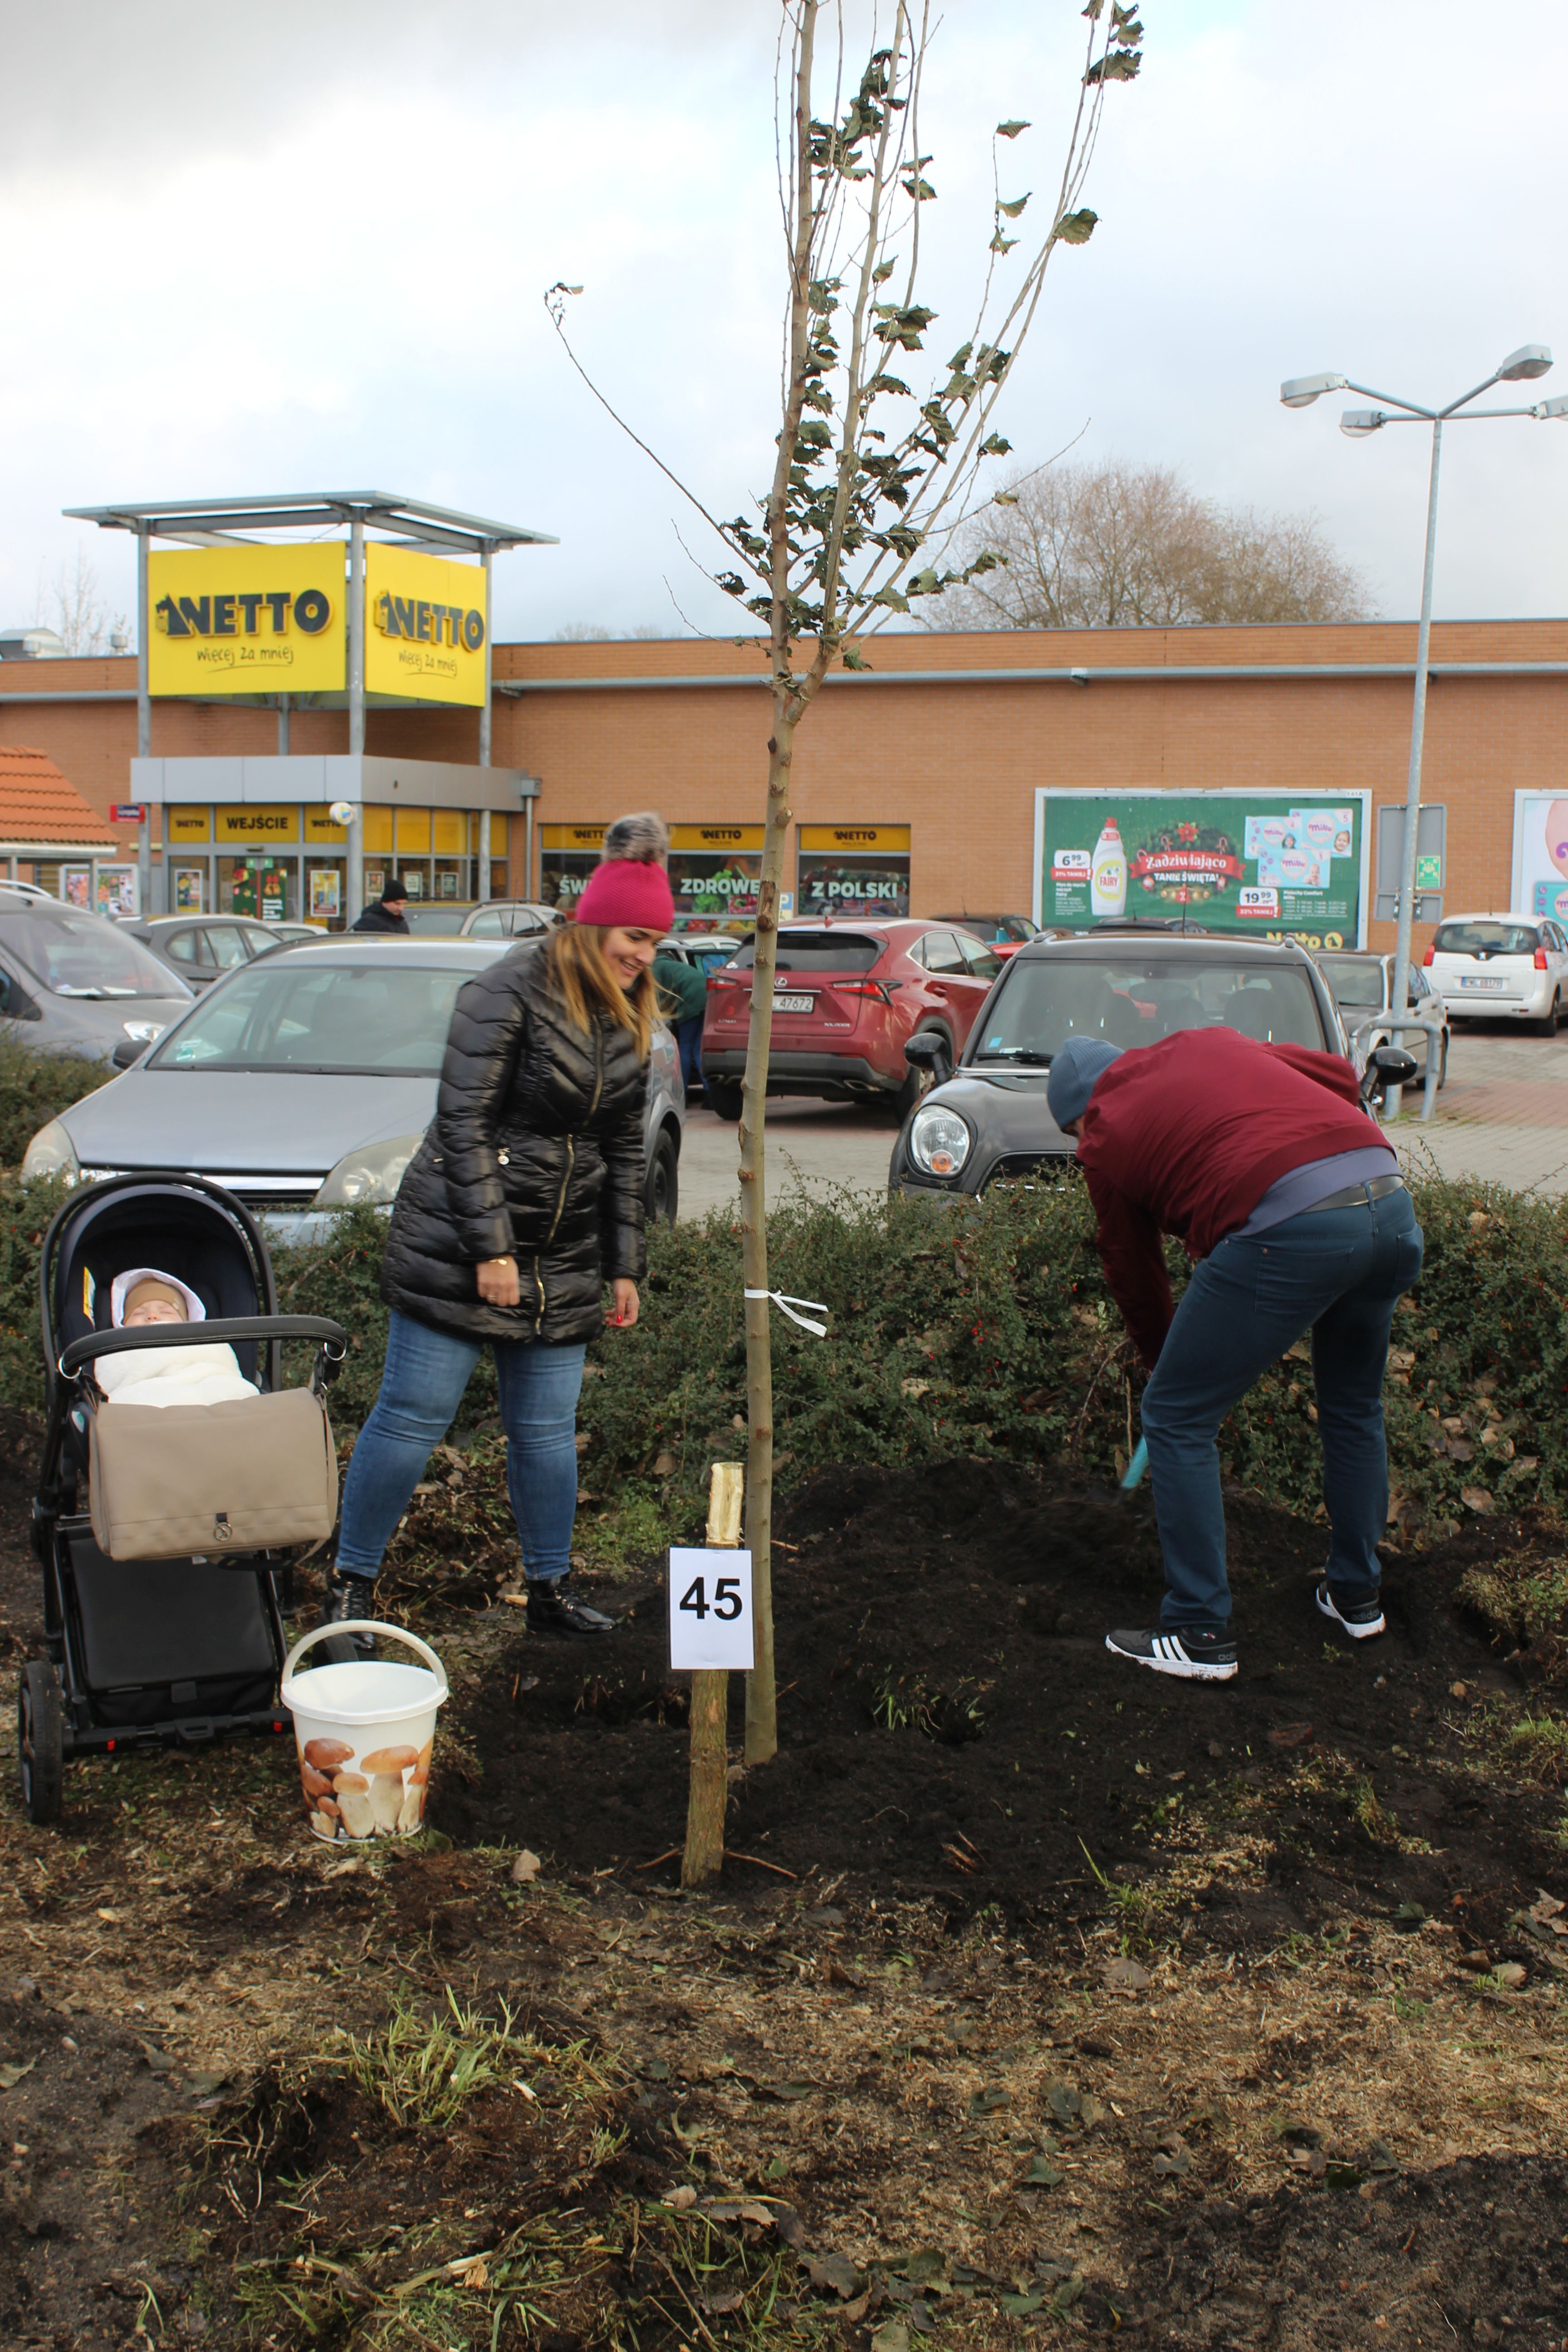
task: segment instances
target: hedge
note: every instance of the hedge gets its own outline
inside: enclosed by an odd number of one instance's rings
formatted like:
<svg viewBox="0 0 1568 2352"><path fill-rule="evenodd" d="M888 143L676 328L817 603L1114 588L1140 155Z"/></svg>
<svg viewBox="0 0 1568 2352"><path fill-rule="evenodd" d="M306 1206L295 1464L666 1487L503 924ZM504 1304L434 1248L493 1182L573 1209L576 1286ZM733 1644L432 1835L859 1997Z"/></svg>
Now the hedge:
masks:
<svg viewBox="0 0 1568 2352"><path fill-rule="evenodd" d="M1136 1430L1139 1377L1100 1273L1085 1190L1072 1173L1057 1181L994 1187L981 1203L942 1211L919 1200L841 1197L785 1203L769 1221L774 1286L828 1303L829 1337L819 1341L774 1314L774 1458L784 1486L826 1465L987 1456L1045 1464L1064 1457L1102 1480L1116 1475ZM1468 1512L1558 1501L1568 1480L1568 1207L1475 1182L1432 1180L1413 1188L1427 1245L1422 1283L1396 1314L1385 1400L1394 1514L1405 1534L1445 1535ZM709 1462L746 1453L739 1231L724 1212L708 1218L653 1233L642 1322L594 1342L581 1411L584 1491L603 1504L658 1496L672 1527L700 1518ZM333 1402L339 1425L356 1426L374 1400L387 1319L377 1286L383 1223L363 1211L345 1213L324 1246L277 1252L275 1268L284 1307L336 1315L354 1339ZM1221 1450L1233 1480L1310 1516L1319 1508L1320 1461L1304 1344L1258 1382L1224 1430ZM0 1376L9 1402L37 1408L43 1388L33 1294L38 1243L60 1191L0 1178ZM465 1399L463 1426L494 1425L494 1386L488 1361Z"/></svg>

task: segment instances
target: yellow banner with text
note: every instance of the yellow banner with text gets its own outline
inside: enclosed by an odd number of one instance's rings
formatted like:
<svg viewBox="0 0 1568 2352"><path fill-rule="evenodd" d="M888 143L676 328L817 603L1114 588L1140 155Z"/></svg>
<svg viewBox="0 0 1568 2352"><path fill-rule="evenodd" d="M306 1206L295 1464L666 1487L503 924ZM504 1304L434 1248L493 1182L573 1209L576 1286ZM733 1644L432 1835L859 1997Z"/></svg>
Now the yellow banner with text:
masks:
<svg viewBox="0 0 1568 2352"><path fill-rule="evenodd" d="M482 706L484 700L488 622L486 573L479 566L443 560L381 542L373 542L366 548L366 692L446 703Z"/></svg>
<svg viewBox="0 0 1568 2352"><path fill-rule="evenodd" d="M311 547L237 546L149 553L149 691L156 696L215 696L341 691L345 684L346 591L343 551L341 542Z"/></svg>

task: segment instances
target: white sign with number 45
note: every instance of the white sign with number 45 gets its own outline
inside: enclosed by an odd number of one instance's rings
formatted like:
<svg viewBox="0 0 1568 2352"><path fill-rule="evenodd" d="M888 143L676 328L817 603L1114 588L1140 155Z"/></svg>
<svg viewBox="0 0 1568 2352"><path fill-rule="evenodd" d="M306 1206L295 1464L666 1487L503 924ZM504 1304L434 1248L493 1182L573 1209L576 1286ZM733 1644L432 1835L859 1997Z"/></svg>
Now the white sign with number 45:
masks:
<svg viewBox="0 0 1568 2352"><path fill-rule="evenodd" d="M671 1549L669 1555L670 1664L673 1670L751 1670L754 1664L751 1553L738 1549Z"/></svg>

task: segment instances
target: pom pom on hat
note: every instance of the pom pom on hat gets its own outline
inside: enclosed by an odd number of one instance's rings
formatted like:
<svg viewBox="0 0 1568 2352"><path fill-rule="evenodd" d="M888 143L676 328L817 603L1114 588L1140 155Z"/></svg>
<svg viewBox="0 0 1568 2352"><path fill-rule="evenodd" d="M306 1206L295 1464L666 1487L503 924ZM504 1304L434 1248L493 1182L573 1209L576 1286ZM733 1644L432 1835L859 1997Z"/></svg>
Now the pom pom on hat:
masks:
<svg viewBox="0 0 1568 2352"><path fill-rule="evenodd" d="M648 810L617 819L605 833L605 857L594 873L577 903L574 919L581 924L668 931L674 919L673 897L662 860L668 850L668 830L660 815Z"/></svg>

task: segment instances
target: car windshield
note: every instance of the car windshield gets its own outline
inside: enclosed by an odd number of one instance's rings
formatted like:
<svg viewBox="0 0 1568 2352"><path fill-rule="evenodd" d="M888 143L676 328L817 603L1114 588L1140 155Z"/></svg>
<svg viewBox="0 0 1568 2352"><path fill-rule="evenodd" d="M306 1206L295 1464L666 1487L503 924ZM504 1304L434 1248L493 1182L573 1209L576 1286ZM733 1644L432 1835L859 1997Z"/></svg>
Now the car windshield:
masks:
<svg viewBox="0 0 1568 2352"><path fill-rule="evenodd" d="M468 969L390 967L383 961L347 965L306 953L296 961L268 956L217 986L151 1057L155 1067L298 1072L326 1075L439 1075L456 993L472 973Z"/></svg>
<svg viewBox="0 0 1568 2352"><path fill-rule="evenodd" d="M868 971L885 951L887 942L883 938L833 929L781 931L777 938L776 968L779 972L860 972ZM751 969L754 961L754 941L749 938L731 960L731 969Z"/></svg>
<svg viewBox="0 0 1568 2352"><path fill-rule="evenodd" d="M94 998L184 997L185 986L139 941L94 914L0 914L0 940L52 994Z"/></svg>
<svg viewBox="0 0 1568 2352"><path fill-rule="evenodd" d="M1264 1043L1288 1043L1321 1050L1328 1043L1309 974L1299 965L1269 969L1222 960L1124 954L1090 958L1066 955L1040 961L1012 961L989 1004L984 1029L975 1030L970 1059L1045 1067L1069 1034L1090 1035L1122 1048L1148 1045L1184 1029L1225 1025Z"/></svg>
<svg viewBox="0 0 1568 2352"><path fill-rule="evenodd" d="M1538 930L1531 925L1496 920L1474 919L1444 923L1438 927L1433 945L1437 952L1463 954L1533 954L1541 943Z"/></svg>
<svg viewBox="0 0 1568 2352"><path fill-rule="evenodd" d="M1380 960L1356 957L1333 958L1324 956L1319 963L1341 1006L1361 1009L1382 1010L1385 1002L1384 969Z"/></svg>
<svg viewBox="0 0 1568 2352"><path fill-rule="evenodd" d="M992 944L1022 942L1037 936L1037 928L1030 919L1016 915L965 915L941 918Z"/></svg>

